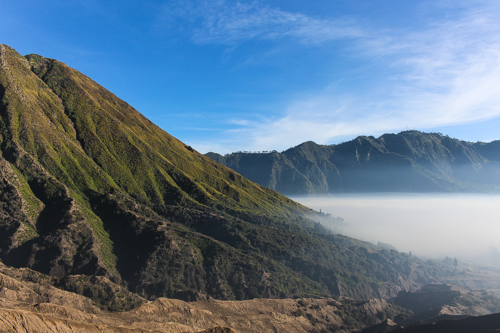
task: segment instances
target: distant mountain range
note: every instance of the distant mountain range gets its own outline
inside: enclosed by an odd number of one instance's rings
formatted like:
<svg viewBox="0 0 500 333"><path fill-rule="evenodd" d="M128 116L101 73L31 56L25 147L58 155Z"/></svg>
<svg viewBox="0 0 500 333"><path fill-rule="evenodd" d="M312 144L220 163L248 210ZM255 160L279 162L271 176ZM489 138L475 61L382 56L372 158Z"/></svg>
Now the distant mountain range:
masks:
<svg viewBox="0 0 500 333"><path fill-rule="evenodd" d="M426 133L412 130L393 134L385 134L377 138L370 136L361 136L351 141L335 145L319 145L311 141L306 142L282 152L238 152L222 156L212 152L205 154L210 158L234 170L245 177L259 184L289 195L337 193L342 192L500 192L500 141L471 143L448 137L438 133Z"/></svg>

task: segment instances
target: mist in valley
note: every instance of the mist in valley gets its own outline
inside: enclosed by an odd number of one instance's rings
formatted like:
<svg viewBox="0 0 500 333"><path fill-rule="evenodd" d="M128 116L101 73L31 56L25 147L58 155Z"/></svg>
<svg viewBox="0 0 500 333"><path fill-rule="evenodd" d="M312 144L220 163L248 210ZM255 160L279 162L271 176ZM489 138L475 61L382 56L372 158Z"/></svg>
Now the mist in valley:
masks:
<svg viewBox="0 0 500 333"><path fill-rule="evenodd" d="M500 267L500 200L500 195L476 194L420 194L398 193L376 193L372 194L339 194L320 197L291 197L295 200L315 210L337 217L343 218L343 223L330 219L323 219L321 223L345 235L376 244L380 242L392 245L399 251L410 252L423 258L441 259L447 257L471 260L475 262L493 264Z"/></svg>

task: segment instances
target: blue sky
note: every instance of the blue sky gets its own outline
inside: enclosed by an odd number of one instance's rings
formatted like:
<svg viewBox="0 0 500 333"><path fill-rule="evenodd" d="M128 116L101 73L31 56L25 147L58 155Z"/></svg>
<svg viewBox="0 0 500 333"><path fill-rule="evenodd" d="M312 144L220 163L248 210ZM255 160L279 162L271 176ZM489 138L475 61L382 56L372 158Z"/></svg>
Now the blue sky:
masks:
<svg viewBox="0 0 500 333"><path fill-rule="evenodd" d="M10 45L23 55L33 53L60 60L90 77L130 104L163 129L203 153L210 151L225 153L242 150L283 150L309 140L325 145L350 140L359 135L378 135L409 129L435 131L468 141L490 141L500 138L500 2L475 0L430 1L378 0L318 0L313 2L292 0L233 1L229 0L111 1L78 0L12 1L0 0L0 43Z"/></svg>

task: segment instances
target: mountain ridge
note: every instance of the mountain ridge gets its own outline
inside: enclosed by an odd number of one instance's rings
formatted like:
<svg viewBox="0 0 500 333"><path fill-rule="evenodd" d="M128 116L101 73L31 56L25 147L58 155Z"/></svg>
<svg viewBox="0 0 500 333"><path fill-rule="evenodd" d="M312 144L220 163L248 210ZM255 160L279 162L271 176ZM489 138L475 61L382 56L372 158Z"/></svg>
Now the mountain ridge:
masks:
<svg viewBox="0 0 500 333"><path fill-rule="evenodd" d="M221 155L212 152L205 154L220 163L226 165L249 179L287 195L317 194L353 192L500 192L500 141L473 143L450 138L439 133L428 133L411 130L393 134L385 134L377 138L370 136L360 136L350 141L334 145L319 145L311 141L305 142L282 152L248 153L243 152Z"/></svg>

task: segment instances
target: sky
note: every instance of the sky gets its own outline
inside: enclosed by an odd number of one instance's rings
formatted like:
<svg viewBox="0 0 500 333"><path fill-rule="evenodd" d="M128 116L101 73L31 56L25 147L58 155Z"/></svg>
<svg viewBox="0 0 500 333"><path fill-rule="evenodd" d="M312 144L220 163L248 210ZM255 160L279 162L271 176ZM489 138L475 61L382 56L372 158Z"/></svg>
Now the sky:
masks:
<svg viewBox="0 0 500 333"><path fill-rule="evenodd" d="M174 0L112 1L80 0L12 1L0 0L0 43L9 45L23 55L34 53L59 60L87 75L128 103L166 131L202 153L212 151L224 154L236 151L284 150L306 141L322 144L336 144L363 135L377 136L409 129L442 133L468 142L500 140L500 0L474 0L317 0L312 2L295 0Z"/></svg>

